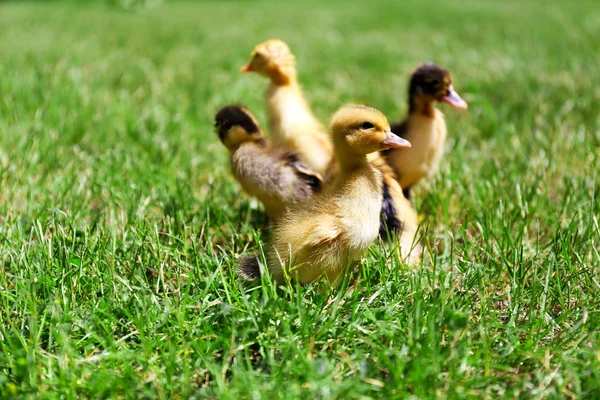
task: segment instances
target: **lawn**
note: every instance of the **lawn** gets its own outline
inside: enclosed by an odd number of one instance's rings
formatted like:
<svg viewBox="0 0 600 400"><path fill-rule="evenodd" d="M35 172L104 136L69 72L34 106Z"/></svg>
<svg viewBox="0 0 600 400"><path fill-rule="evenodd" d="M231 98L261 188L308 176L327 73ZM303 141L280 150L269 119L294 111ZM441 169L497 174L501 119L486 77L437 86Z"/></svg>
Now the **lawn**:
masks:
<svg viewBox="0 0 600 400"><path fill-rule="evenodd" d="M407 398L598 398L600 394L600 10L597 1L463 0L405 2L395 1L313 1L297 3L258 1L169 2L126 10L110 2L0 2L0 397L7 398ZM234 270L239 257L263 245L265 218L260 206L244 194L229 173L226 151L213 132L212 117L219 107L231 102L244 103L266 124L263 99L266 80L238 73L255 44L273 36L286 40L296 54L301 82L317 116L324 120L344 102L362 102L381 109L394 122L405 116L407 80L411 70L423 61L434 61L452 71L457 91L470 103L468 113L444 107L449 129L446 158L436 179L414 191L414 203L423 217L420 232L428 246L421 266L409 269L376 243L364 257L358 278L327 294L315 286L278 288L267 277L259 287L240 282Z"/></svg>

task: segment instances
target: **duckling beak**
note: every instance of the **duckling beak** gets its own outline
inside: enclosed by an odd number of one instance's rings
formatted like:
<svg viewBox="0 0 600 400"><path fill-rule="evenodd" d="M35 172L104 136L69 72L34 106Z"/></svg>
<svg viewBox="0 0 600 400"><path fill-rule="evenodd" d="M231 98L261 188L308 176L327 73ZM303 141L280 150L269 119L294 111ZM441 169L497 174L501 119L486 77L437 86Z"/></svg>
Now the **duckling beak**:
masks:
<svg viewBox="0 0 600 400"><path fill-rule="evenodd" d="M450 85L448 89L447 94L442 98L442 102L446 103L458 109L465 110L468 108L468 104L462 99L454 89L452 85Z"/></svg>
<svg viewBox="0 0 600 400"><path fill-rule="evenodd" d="M243 66L240 70L240 72L245 73L254 71L253 67L251 62L250 61L247 65Z"/></svg>
<svg viewBox="0 0 600 400"><path fill-rule="evenodd" d="M411 148L411 143L407 140L402 138L396 135L393 132L389 131L385 132L386 136L385 140L380 144L381 148L387 149L390 148Z"/></svg>

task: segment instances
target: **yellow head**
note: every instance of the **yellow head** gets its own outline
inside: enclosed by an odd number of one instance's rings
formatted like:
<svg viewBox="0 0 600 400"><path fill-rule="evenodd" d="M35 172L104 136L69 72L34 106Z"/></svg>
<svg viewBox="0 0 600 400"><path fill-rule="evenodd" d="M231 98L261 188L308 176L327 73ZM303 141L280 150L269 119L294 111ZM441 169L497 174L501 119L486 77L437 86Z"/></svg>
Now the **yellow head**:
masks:
<svg viewBox="0 0 600 400"><path fill-rule="evenodd" d="M411 146L408 141L397 136L390 131L390 126L386 117L379 111L373 108L362 105L345 105L336 112L332 117L330 125L330 129L337 155L342 159L348 159L363 156L373 152L389 148L407 148Z"/></svg>
<svg viewBox="0 0 600 400"><path fill-rule="evenodd" d="M286 84L296 79L295 58L291 52L287 44L281 40L277 39L271 39L257 45L251 53L251 58L248 64L240 69L243 72L256 72L269 78L273 82L277 84Z"/></svg>
<svg viewBox="0 0 600 400"><path fill-rule="evenodd" d="M215 130L223 144L231 151L236 150L242 143L249 142L264 143L264 139L259 125L254 116L247 110L242 107L234 105L224 107L218 111L215 117Z"/></svg>

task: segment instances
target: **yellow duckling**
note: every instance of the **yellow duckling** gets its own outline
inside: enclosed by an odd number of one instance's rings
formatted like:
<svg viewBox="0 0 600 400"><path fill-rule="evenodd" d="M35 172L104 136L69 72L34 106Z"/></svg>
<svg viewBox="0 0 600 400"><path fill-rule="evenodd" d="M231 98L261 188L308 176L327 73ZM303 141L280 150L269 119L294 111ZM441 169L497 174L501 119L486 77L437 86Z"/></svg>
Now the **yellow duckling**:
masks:
<svg viewBox="0 0 600 400"><path fill-rule="evenodd" d="M215 129L221 141L229 151L232 171L234 176L246 193L257 198L264 206L269 217L276 218L284 212L290 204L307 198L321 189L321 176L311 170L303 164L295 153L271 146L266 140L254 116L247 110L241 107L231 105L225 107L218 111L215 117Z"/></svg>
<svg viewBox="0 0 600 400"><path fill-rule="evenodd" d="M379 233L379 220L383 198L383 180L381 171L368 162L367 154L388 148L409 148L411 143L391 133L389 123L382 113L370 107L357 105L346 105L333 115L330 126L339 172L331 182L324 186L323 191L304 201L301 205L290 207L289 212L275 223L271 237L266 247L267 268L277 282L282 283L289 279L305 284L314 281L324 274L334 286L341 281L337 278L364 253ZM243 259L239 272L241 276L252 279L259 276L258 259L254 256Z"/></svg>
<svg viewBox="0 0 600 400"><path fill-rule="evenodd" d="M437 172L443 153L447 132L443 113L435 108L435 102L443 102L462 110L467 109L468 105L454 90L450 73L446 70L432 63L426 63L415 70L411 77L409 87L409 116L401 123L392 125L392 131L411 142L412 148L408 151L390 151L386 153L387 160L397 174L400 185L403 189L405 196L409 199L411 187L423 178L431 177Z"/></svg>
<svg viewBox="0 0 600 400"><path fill-rule="evenodd" d="M323 175L333 157L333 147L325 128L313 115L305 99L298 82L294 56L285 42L276 39L266 41L256 46L252 52L250 62L240 70L244 72L256 72L267 77L271 82L266 94L269 126L273 141L295 151L310 168Z"/></svg>

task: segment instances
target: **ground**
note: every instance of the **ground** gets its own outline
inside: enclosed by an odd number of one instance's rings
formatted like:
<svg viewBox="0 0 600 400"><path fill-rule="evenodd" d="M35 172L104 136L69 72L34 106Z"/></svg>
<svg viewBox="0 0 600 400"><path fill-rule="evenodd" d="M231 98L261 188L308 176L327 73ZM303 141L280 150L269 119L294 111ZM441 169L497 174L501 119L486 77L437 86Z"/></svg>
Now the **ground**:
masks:
<svg viewBox="0 0 600 400"><path fill-rule="evenodd" d="M0 10L0 396L48 398L405 398L552 398L600 396L600 200L600 88L600 9L596 1L462 0L406 2L393 1L314 1L297 3L263 1L157 2L125 9L116 2L2 2ZM266 80L238 73L256 43L275 36L287 41L296 55L302 84L317 116L324 121L343 102L360 102L375 106L396 122L406 113L406 84L411 70L423 61L434 61L452 71L456 89L470 104L467 113L440 106L448 119L447 153L437 178L414 192L414 203L424 217L420 232L428 246L422 265L413 269L403 265L376 243L364 258L359 276L330 293L311 286L277 288L267 277L261 287L244 284L233 273L240 256L256 250L263 242L266 219L256 202L244 195L229 173L226 152L214 133L211 120L218 107L231 102L246 104L266 124L263 99Z"/></svg>

